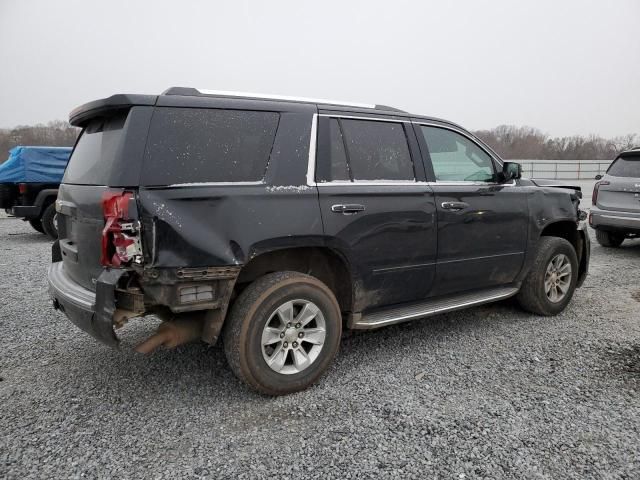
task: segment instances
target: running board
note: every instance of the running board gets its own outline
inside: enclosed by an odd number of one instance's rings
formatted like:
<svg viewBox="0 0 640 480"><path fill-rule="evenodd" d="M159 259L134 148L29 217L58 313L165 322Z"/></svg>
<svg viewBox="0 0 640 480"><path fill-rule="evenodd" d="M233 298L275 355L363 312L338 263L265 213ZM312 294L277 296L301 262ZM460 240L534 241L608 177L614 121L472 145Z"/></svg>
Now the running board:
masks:
<svg viewBox="0 0 640 480"><path fill-rule="evenodd" d="M510 286L484 290L477 292L464 294L451 297L429 300L417 303L406 304L377 310L363 314L358 320L355 314L350 329L373 329L384 326L452 311L483 304L508 298L516 294L520 288Z"/></svg>

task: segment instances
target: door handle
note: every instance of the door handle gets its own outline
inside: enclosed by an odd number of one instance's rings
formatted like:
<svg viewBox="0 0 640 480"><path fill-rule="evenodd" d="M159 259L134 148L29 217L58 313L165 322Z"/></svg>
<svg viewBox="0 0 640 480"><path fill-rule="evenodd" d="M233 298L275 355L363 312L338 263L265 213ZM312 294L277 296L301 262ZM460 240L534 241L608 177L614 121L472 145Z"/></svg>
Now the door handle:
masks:
<svg viewBox="0 0 640 480"><path fill-rule="evenodd" d="M469 207L469 204L465 202L442 202L442 204L441 205L443 209L448 210L454 210L452 211L462 210Z"/></svg>
<svg viewBox="0 0 640 480"><path fill-rule="evenodd" d="M345 215L352 215L365 210L365 206L360 204L336 204L331 207L332 212L341 213Z"/></svg>

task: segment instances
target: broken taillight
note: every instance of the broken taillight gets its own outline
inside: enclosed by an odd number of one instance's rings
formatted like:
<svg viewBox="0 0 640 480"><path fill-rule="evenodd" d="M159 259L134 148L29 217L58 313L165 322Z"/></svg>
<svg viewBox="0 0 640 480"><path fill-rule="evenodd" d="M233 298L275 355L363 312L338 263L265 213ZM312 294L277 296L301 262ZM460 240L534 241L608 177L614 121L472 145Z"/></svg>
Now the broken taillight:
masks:
<svg viewBox="0 0 640 480"><path fill-rule="evenodd" d="M106 266L119 267L133 262L142 263L142 253L139 235L140 229L139 222L131 218L129 211L129 206L134 197L132 192L115 193L109 192L104 195L102 203L105 225L102 232L101 265Z"/></svg>
<svg viewBox="0 0 640 480"><path fill-rule="evenodd" d="M592 196L592 205L596 206L599 191L599 187L602 185L608 185L611 183L607 181L598 181L594 186Z"/></svg>

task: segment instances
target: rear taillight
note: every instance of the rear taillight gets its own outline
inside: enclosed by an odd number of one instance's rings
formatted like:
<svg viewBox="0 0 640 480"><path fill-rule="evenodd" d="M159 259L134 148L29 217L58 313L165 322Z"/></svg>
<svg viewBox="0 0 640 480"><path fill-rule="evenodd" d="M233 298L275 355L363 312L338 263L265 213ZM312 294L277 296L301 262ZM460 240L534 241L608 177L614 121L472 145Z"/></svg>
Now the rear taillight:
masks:
<svg viewBox="0 0 640 480"><path fill-rule="evenodd" d="M598 181L594 186L593 192L592 195L592 205L596 206L599 191L599 187L602 185L609 185L609 181Z"/></svg>
<svg viewBox="0 0 640 480"><path fill-rule="evenodd" d="M114 194L110 192L103 197L102 205L105 224L102 234L101 265L106 266L119 267L133 262L142 263L142 253L139 236L140 229L138 220L132 220L129 210L129 206L135 198L132 192L126 192Z"/></svg>
<svg viewBox="0 0 640 480"><path fill-rule="evenodd" d="M26 194L28 189L28 187L26 183L20 183L19 182L18 187L19 194Z"/></svg>

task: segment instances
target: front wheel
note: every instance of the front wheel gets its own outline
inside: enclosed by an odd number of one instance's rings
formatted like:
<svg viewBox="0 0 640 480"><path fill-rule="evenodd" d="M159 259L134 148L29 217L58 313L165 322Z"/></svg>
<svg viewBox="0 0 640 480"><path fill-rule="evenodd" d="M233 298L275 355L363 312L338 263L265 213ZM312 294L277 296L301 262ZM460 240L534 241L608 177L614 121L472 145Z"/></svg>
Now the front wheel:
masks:
<svg viewBox="0 0 640 480"><path fill-rule="evenodd" d="M269 395L282 395L302 390L315 383L328 367L337 353L341 336L342 322L340 310L333 292L322 282L311 276L295 272L278 272L263 276L248 286L236 300L225 323L223 337L225 353L229 364L235 375L257 391Z"/></svg>
<svg viewBox="0 0 640 480"><path fill-rule="evenodd" d="M555 237L542 237L539 242L537 255L531 268L517 296L517 300L522 308L533 313L548 316L555 315L563 311L570 301L575 290L578 276L578 264L576 252L571 244L566 239Z"/></svg>
<svg viewBox="0 0 640 480"><path fill-rule="evenodd" d="M599 244L604 247L611 248L616 248L620 246L623 242L625 238L624 235L598 229L596 232L596 239Z"/></svg>

